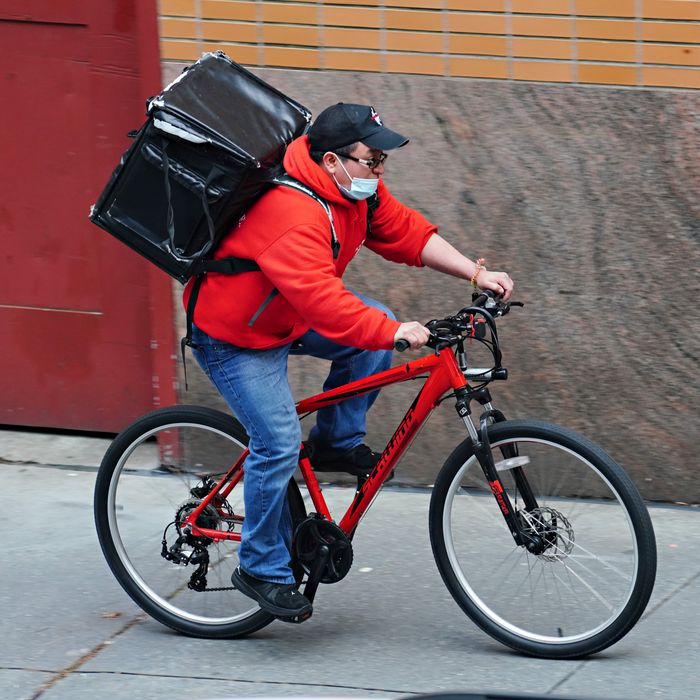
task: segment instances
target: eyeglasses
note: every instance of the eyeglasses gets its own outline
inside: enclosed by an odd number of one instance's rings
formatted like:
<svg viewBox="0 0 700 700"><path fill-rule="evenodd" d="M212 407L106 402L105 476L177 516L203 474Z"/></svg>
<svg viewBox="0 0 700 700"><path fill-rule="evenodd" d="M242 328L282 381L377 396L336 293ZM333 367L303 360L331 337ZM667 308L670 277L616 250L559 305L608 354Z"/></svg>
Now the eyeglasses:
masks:
<svg viewBox="0 0 700 700"><path fill-rule="evenodd" d="M363 159L348 155L342 155L335 153L339 157L349 159L353 161L357 162L367 167L372 170L374 170L381 165L383 165L388 157L388 153L382 153L378 156L370 159Z"/></svg>

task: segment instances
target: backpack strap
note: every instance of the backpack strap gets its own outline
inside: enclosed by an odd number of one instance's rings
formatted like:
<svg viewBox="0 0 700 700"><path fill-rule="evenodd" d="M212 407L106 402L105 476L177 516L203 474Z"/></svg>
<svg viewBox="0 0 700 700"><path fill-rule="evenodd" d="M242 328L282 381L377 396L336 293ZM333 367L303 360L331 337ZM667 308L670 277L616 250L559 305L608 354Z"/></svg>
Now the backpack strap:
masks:
<svg viewBox="0 0 700 700"><path fill-rule="evenodd" d="M198 261L191 269L196 276L187 305L186 314L186 334L181 340L181 349L184 371L185 387L188 391L187 374L185 356L185 346L194 347L192 340L192 329L195 307L206 272L213 272L224 274L238 274L243 272L260 271L256 261L233 257L228 257L216 260L208 259ZM327 201L305 184L285 173L273 179L271 184L278 186L285 186L302 192L319 203L326 213L329 219L333 259L337 259L340 250L340 246L335 229L332 211ZM367 201L367 235L371 234L371 220L379 204L379 196L375 193ZM251 326L277 294L279 290L273 289L253 315L247 325Z"/></svg>
<svg viewBox="0 0 700 700"><path fill-rule="evenodd" d="M257 263L253 260L234 257L228 257L216 260L210 259L204 259L197 262L190 268L193 275L201 275L205 273L212 272L229 275L238 274L245 272L259 271L260 269Z"/></svg>
<svg viewBox="0 0 700 700"><path fill-rule="evenodd" d="M331 238L331 247L334 260L336 259L340 250L340 246L335 229L332 211L327 201L319 195L312 189L300 181L285 173L272 180L272 184L278 186L284 186L302 192L319 203L326 213L329 219ZM252 326L268 305L279 292L274 287L269 295L265 298L248 322L248 326Z"/></svg>
<svg viewBox="0 0 700 700"><path fill-rule="evenodd" d="M279 186L285 186L302 192L316 201L320 204L326 213L329 219L331 236L331 246L334 260L339 255L340 245L336 233L332 211L327 201L320 196L312 189L300 181L285 173L282 175L273 179L272 183Z"/></svg>
<svg viewBox="0 0 700 700"><path fill-rule="evenodd" d="M367 217L366 236L370 236L372 229L371 219L373 218L374 214L380 203L379 198L376 192L368 198L367 201L368 206L367 211Z"/></svg>

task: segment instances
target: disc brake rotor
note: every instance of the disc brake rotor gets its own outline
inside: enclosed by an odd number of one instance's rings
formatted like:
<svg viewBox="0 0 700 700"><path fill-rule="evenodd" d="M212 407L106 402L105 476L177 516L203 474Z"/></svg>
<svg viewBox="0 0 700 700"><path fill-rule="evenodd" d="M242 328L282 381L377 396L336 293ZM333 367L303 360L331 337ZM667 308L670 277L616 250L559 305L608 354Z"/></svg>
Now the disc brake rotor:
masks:
<svg viewBox="0 0 700 700"><path fill-rule="evenodd" d="M573 527L569 521L561 512L549 507L539 507L529 511L521 511L520 515L530 528L544 542L544 550L538 556L549 561L555 561L567 558L574 548L575 539Z"/></svg>

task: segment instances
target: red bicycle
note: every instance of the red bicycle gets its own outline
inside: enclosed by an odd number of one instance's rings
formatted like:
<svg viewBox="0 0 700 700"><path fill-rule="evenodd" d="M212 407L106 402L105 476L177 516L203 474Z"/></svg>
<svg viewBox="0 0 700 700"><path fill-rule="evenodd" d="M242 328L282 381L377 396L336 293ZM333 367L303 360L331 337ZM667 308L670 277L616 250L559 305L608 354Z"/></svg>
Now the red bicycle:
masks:
<svg viewBox="0 0 700 700"><path fill-rule="evenodd" d="M306 597L313 601L319 583L334 583L344 579L353 562L352 539L361 518L427 418L440 403L451 398L469 435L452 452L437 476L431 495L429 522L432 550L442 578L458 605L483 630L501 642L524 653L549 658L575 658L598 652L622 638L637 623L650 597L656 573L656 545L651 521L642 499L629 477L598 445L564 428L540 421L509 421L493 406L488 384L506 378L495 321L514 306L479 292L471 305L453 316L428 323L434 353L297 403L300 417L347 398L409 380L426 379L368 478L360 480L353 500L341 520L333 520L304 447L300 452L299 469L314 511L308 515L297 481L289 481L288 499L295 527L292 549L293 569ZM230 585L244 515L242 487L247 437L239 423L229 415L205 407L180 406L153 411L136 421L115 438L101 463L95 487L95 518L101 546L114 575L133 600L156 620L184 634L210 638L244 637L275 619ZM487 345L493 357L493 367L470 368L464 346L469 337ZM471 415L474 401L483 407L478 422Z"/></svg>

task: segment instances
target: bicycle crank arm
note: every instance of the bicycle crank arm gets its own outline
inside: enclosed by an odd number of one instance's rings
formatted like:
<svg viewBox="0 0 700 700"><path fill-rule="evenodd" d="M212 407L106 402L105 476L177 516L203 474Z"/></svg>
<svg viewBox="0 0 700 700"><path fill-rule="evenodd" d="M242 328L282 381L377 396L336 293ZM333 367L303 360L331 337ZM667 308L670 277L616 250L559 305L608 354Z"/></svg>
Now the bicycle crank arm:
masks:
<svg viewBox="0 0 700 700"><path fill-rule="evenodd" d="M331 551L327 544L320 544L317 555L307 579L304 591L305 597L311 602L313 602L319 584L330 559Z"/></svg>

